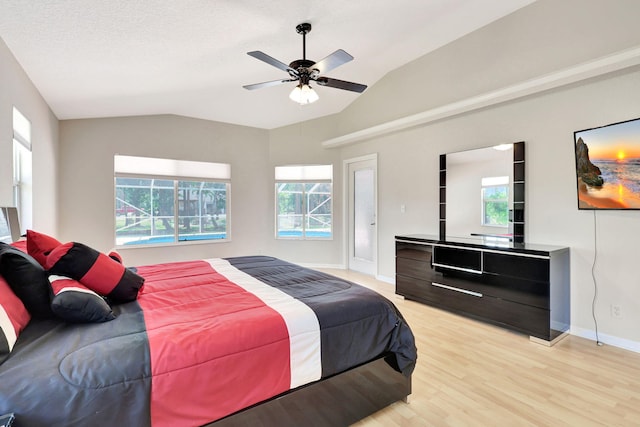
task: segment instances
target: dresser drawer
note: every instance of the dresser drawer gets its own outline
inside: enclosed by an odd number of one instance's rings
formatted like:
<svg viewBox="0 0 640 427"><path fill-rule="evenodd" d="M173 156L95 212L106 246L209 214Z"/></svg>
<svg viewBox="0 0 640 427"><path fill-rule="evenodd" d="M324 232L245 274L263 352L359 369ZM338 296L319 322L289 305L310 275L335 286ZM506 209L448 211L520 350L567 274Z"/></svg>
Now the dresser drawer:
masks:
<svg viewBox="0 0 640 427"><path fill-rule="evenodd" d="M396 257L396 274L407 276L423 280L431 280L431 279L435 273L432 268L430 262L398 257Z"/></svg>
<svg viewBox="0 0 640 427"><path fill-rule="evenodd" d="M431 263L432 257L433 246L429 245L414 244L410 243L402 242L396 242L396 255L397 257L413 259L426 262Z"/></svg>
<svg viewBox="0 0 640 427"><path fill-rule="evenodd" d="M433 262L439 267L449 268L480 273L482 270L482 252L476 250L459 248L442 246L434 246L434 253Z"/></svg>
<svg viewBox="0 0 640 427"><path fill-rule="evenodd" d="M396 294L404 296L410 299L416 299L423 302L428 301L429 296L428 292L431 282L401 275L396 275Z"/></svg>
<svg viewBox="0 0 640 427"><path fill-rule="evenodd" d="M550 263L549 259L533 257L501 254L489 252L483 253L483 271L487 273L524 279L532 281L545 282L549 282L550 277L549 268Z"/></svg>
<svg viewBox="0 0 640 427"><path fill-rule="evenodd" d="M428 304L461 314L467 315L525 333L542 339L549 340L549 332L550 314L548 310L536 307L529 306L475 292L468 289L451 286L444 283L433 282L421 288L418 297Z"/></svg>

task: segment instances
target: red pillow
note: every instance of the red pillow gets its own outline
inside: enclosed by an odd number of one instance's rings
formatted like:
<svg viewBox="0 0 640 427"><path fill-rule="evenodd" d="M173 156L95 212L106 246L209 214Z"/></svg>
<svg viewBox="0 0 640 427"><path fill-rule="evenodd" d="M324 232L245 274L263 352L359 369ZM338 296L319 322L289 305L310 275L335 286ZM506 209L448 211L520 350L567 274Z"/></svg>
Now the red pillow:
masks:
<svg viewBox="0 0 640 427"><path fill-rule="evenodd" d="M80 243L71 242L60 245L47 256L46 268L52 274L66 276L79 281L88 288L115 301L126 302L135 300L144 283L144 278L136 274L108 256Z"/></svg>
<svg viewBox="0 0 640 427"><path fill-rule="evenodd" d="M5 280L0 276L0 364L8 358L20 333L30 320L30 316L22 302L13 292Z"/></svg>
<svg viewBox="0 0 640 427"><path fill-rule="evenodd" d="M124 264L122 256L117 252L117 251L113 250L109 252L108 256L112 259L116 261L121 264Z"/></svg>
<svg viewBox="0 0 640 427"><path fill-rule="evenodd" d="M67 277L54 275L50 275L49 277L54 295L51 306L53 313L65 321L78 323L93 322L104 322L115 319L114 315L111 308L104 298L100 296L77 281Z"/></svg>
<svg viewBox="0 0 640 427"><path fill-rule="evenodd" d="M10 243L10 247L11 246L25 253L27 253L27 243L26 239L23 239Z"/></svg>
<svg viewBox="0 0 640 427"><path fill-rule="evenodd" d="M61 244L58 240L48 235L31 230L27 230L27 253L33 257L38 263L44 267L46 263L46 257L50 252Z"/></svg>

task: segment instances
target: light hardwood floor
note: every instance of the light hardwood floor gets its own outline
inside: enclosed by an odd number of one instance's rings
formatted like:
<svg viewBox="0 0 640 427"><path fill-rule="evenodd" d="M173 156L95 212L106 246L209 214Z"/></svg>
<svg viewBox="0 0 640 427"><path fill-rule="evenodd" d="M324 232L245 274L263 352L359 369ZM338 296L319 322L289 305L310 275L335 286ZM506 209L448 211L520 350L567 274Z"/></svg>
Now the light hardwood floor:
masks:
<svg viewBox="0 0 640 427"><path fill-rule="evenodd" d="M598 346L592 341L570 335L551 348L530 342L527 336L403 299L395 295L393 285L357 273L341 270L323 269L327 272L374 289L388 298L398 307L413 330L418 348L418 363L412 378L413 390L409 403L397 402L354 425L360 427L433 426L640 426L640 354L609 346Z"/></svg>

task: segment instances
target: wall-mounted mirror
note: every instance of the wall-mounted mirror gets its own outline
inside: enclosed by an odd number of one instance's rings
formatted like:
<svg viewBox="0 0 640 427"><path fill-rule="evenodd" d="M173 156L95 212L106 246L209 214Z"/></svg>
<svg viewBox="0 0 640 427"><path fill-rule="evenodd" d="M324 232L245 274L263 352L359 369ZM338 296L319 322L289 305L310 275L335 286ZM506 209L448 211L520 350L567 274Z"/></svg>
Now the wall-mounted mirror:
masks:
<svg viewBox="0 0 640 427"><path fill-rule="evenodd" d="M524 243L524 142L519 142L440 155L440 239L479 237Z"/></svg>
<svg viewBox="0 0 640 427"><path fill-rule="evenodd" d="M0 241L6 243L10 243L16 241L20 238L20 229L18 219L18 213L16 207L0 207Z"/></svg>

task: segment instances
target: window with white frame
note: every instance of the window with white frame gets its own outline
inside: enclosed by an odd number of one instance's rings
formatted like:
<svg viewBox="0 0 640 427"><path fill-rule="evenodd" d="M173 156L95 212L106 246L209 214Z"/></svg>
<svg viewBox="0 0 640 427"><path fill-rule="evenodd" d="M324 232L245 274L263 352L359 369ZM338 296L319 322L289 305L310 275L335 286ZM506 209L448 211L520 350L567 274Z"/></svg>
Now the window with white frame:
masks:
<svg viewBox="0 0 640 427"><path fill-rule="evenodd" d="M230 164L116 155L114 159L115 183L115 235L116 245L133 245L166 244L189 241L213 241L228 240L230 235Z"/></svg>
<svg viewBox="0 0 640 427"><path fill-rule="evenodd" d="M498 177L486 177L482 178L482 225L489 226L508 227L509 207L509 176L500 176Z"/></svg>
<svg viewBox="0 0 640 427"><path fill-rule="evenodd" d="M333 172L332 165L307 165L305 166L280 166L275 168L276 224L276 239L332 239L332 182Z"/></svg>
<svg viewBox="0 0 640 427"><path fill-rule="evenodd" d="M31 139L31 123L17 108L13 107L13 193L14 205L18 211L21 228L21 233L25 233L27 229L32 228L32 199L33 185Z"/></svg>

